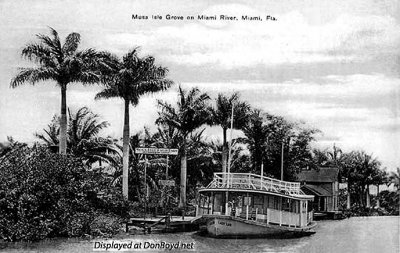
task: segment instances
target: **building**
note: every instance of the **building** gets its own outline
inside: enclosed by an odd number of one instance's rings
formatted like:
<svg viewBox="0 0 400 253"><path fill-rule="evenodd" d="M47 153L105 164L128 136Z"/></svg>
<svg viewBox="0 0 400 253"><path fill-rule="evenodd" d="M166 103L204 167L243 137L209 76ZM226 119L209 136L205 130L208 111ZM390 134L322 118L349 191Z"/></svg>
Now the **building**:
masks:
<svg viewBox="0 0 400 253"><path fill-rule="evenodd" d="M301 184L301 188L303 192L310 195L314 195L313 209L316 212L324 213L329 212L338 212L339 182L339 169L332 167L319 167L318 169L308 170L304 170L297 174L298 180Z"/></svg>

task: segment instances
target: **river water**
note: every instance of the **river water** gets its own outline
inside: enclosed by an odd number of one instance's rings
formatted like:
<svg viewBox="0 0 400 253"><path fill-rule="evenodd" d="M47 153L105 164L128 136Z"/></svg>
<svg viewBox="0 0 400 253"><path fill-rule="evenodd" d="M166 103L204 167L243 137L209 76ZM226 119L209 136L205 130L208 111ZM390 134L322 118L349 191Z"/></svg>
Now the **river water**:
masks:
<svg viewBox="0 0 400 253"><path fill-rule="evenodd" d="M389 253L400 253L399 241L400 231L400 218L396 216L391 217L355 217L340 221L319 221L316 230L316 234L306 237L291 239L217 239L200 236L193 232L189 233L126 236L122 238L114 238L114 240L121 240L138 245L141 243L142 250L133 250L130 252L142 252L144 247L144 243L159 243L163 241L169 243L194 243L194 249L189 252L231 252L305 252L309 253L314 252L321 252L325 253L334 252L376 253L374 252ZM2 252L93 252L94 241L79 239L57 239L55 240L47 240L35 243L21 243L7 244L7 247L0 250ZM153 252L151 249L144 252Z"/></svg>

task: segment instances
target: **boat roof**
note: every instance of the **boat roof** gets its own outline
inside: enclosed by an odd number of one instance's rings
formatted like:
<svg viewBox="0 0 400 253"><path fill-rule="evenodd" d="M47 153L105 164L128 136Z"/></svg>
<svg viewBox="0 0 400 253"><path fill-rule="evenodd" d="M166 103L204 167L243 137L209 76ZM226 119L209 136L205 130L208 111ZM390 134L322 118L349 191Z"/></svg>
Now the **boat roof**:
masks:
<svg viewBox="0 0 400 253"><path fill-rule="evenodd" d="M306 200L310 200L315 197L312 195L306 195L300 188L300 183L296 182L291 182L279 180L250 173L214 173L214 177L208 186L199 190L199 192L214 192L218 191L241 192L249 192L266 194L280 196L297 199Z"/></svg>

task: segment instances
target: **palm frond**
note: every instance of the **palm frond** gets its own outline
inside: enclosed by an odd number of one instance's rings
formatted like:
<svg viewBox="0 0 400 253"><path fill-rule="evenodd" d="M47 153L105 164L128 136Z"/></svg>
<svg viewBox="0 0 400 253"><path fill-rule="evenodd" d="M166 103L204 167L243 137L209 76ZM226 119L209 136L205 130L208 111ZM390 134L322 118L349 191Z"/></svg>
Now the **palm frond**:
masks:
<svg viewBox="0 0 400 253"><path fill-rule="evenodd" d="M36 63L38 63L45 67L50 67L55 68L56 64L50 50L46 47L41 44L29 44L24 48L23 49L21 55L25 58Z"/></svg>
<svg viewBox="0 0 400 253"><path fill-rule="evenodd" d="M58 34L56 30L50 27L49 26L50 30L51 34L52 34L53 38L50 38L50 37L46 35L38 34L37 36L41 42L42 43L46 46L48 47L48 48L52 53L58 61L60 63L62 63L64 55L63 54L60 40Z"/></svg>
<svg viewBox="0 0 400 253"><path fill-rule="evenodd" d="M11 81L10 86L11 88L15 88L24 83L27 82L31 83L33 85L40 81L44 81L50 79L57 80L57 73L51 68L39 67L41 68L21 68L20 67L19 72Z"/></svg>
<svg viewBox="0 0 400 253"><path fill-rule="evenodd" d="M104 99L108 99L118 97L120 97L120 95L118 91L115 86L109 86L98 93L96 94L95 99L95 100Z"/></svg>
<svg viewBox="0 0 400 253"><path fill-rule="evenodd" d="M106 89L96 95L96 99L115 97L120 97L130 102L134 106L138 104L140 96L147 94L165 90L171 86L173 82L166 78L167 69L159 66L154 66L154 58L150 56L149 57L141 58L137 55L138 50L135 48L122 57L122 60L118 60L113 54L104 54L103 56L105 60L102 73L101 82L106 84Z"/></svg>
<svg viewBox="0 0 400 253"><path fill-rule="evenodd" d="M71 33L66 37L65 42L62 48L62 51L67 55L72 55L77 49L80 42L80 34L76 33Z"/></svg>

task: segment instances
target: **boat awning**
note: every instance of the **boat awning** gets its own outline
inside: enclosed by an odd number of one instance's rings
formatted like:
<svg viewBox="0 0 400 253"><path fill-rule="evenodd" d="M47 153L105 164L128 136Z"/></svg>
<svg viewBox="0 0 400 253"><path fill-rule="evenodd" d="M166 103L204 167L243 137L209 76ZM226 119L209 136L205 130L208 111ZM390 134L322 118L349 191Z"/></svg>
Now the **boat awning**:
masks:
<svg viewBox="0 0 400 253"><path fill-rule="evenodd" d="M320 186L314 185L304 185L300 188L302 188L302 190L308 191L318 196L332 196L332 193L326 189Z"/></svg>

